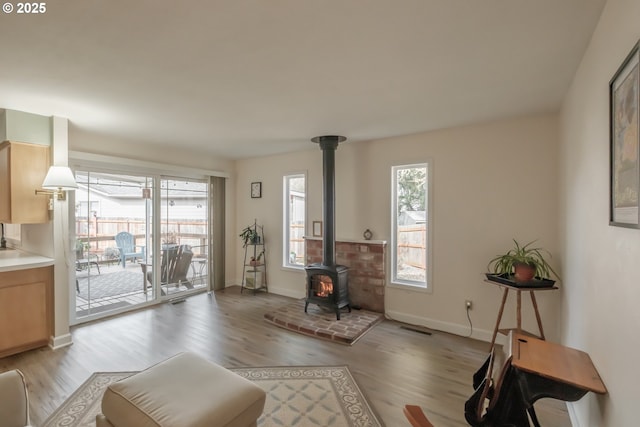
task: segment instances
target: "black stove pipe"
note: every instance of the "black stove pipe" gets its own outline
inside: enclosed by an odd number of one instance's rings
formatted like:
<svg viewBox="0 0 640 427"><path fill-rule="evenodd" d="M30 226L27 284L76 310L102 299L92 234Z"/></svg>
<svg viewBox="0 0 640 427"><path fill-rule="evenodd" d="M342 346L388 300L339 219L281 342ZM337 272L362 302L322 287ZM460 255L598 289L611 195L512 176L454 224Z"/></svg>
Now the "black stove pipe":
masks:
<svg viewBox="0 0 640 427"><path fill-rule="evenodd" d="M323 234L323 259L322 264L326 266L336 266L335 257L335 152L339 143L345 141L347 137L334 135L326 135L312 138L311 142L318 143L323 153Z"/></svg>

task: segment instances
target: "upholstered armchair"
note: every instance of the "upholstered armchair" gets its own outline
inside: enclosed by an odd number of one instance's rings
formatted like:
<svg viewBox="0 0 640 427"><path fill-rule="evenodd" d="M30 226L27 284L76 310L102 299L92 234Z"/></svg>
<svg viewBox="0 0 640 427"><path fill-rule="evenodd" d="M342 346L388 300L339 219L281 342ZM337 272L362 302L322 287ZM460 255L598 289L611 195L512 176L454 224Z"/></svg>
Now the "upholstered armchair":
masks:
<svg viewBox="0 0 640 427"><path fill-rule="evenodd" d="M28 396L25 379L22 373L18 370L6 371L0 374L0 424L4 427L22 427L29 426L29 409Z"/></svg>

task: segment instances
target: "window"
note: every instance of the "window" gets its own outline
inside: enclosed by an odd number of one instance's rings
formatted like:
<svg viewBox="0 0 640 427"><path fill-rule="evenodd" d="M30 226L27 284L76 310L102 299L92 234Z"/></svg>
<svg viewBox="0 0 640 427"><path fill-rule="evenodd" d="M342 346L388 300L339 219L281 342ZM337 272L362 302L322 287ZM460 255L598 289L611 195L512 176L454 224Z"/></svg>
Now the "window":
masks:
<svg viewBox="0 0 640 427"><path fill-rule="evenodd" d="M301 268L305 266L304 239L306 227L306 177L304 173L298 174L286 175L284 178L284 191L283 196L284 202L283 213L284 211L283 262L283 267Z"/></svg>
<svg viewBox="0 0 640 427"><path fill-rule="evenodd" d="M430 289L431 263L431 249L429 232L431 219L429 198L430 190L429 168L427 163L410 165L396 166L392 168L392 243L391 247L392 265L392 283L426 289Z"/></svg>

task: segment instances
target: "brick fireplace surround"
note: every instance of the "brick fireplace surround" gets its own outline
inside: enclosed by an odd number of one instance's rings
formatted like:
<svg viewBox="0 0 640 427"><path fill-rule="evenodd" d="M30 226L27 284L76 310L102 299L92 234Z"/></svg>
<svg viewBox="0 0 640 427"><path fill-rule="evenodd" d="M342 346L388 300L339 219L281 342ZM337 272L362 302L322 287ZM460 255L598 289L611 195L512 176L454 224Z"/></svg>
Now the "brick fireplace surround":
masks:
<svg viewBox="0 0 640 427"><path fill-rule="evenodd" d="M377 240L360 240L336 239L336 264L349 267L348 278L349 298L352 306L379 313L384 313L384 301L386 278L386 242ZM305 237L306 255L306 264L322 263L323 247L322 237Z"/></svg>

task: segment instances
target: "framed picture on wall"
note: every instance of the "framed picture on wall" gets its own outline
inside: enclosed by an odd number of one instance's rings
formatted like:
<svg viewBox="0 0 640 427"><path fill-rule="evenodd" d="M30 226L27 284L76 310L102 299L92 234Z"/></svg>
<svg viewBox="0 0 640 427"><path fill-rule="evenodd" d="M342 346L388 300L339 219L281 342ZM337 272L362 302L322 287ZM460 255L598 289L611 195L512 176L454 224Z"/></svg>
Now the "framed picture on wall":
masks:
<svg viewBox="0 0 640 427"><path fill-rule="evenodd" d="M637 43L610 81L610 220L609 225L633 228L640 228L640 165L639 160L640 136L639 120L640 102L639 89L640 91L639 47Z"/></svg>
<svg viewBox="0 0 640 427"><path fill-rule="evenodd" d="M314 237L322 237L323 233L322 225L322 221L313 221L312 224L312 233Z"/></svg>
<svg viewBox="0 0 640 427"><path fill-rule="evenodd" d="M251 185L251 198L261 198L262 196L262 182L252 182Z"/></svg>

